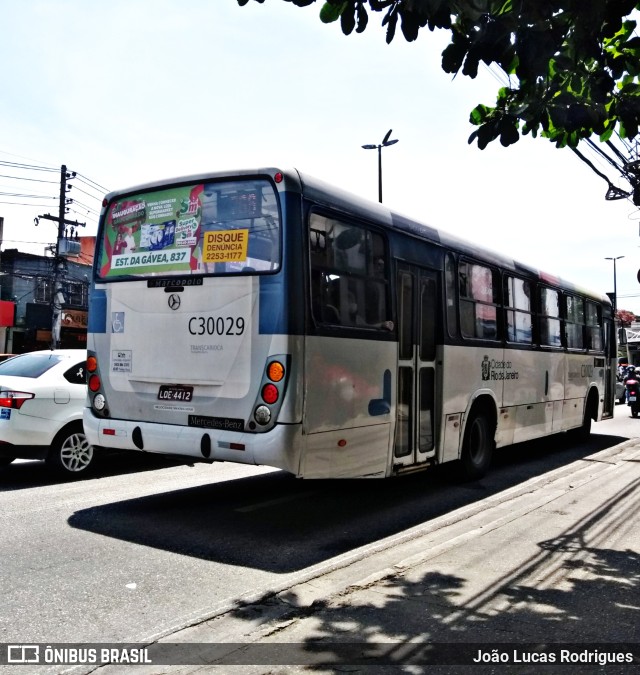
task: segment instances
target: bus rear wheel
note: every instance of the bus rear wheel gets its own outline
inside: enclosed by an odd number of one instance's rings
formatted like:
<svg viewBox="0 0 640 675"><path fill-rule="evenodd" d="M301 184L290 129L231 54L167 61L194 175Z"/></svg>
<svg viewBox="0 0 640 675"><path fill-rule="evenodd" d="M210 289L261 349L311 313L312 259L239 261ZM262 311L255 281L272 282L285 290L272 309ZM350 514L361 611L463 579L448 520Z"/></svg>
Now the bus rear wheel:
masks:
<svg viewBox="0 0 640 675"><path fill-rule="evenodd" d="M588 397L583 416L583 421L581 426L569 431L570 438L575 442L587 442L590 436L592 420L597 418L598 399L596 391L591 391Z"/></svg>
<svg viewBox="0 0 640 675"><path fill-rule="evenodd" d="M460 460L461 476L468 481L480 478L485 475L490 465L494 446L494 441L490 423L486 415L482 413L477 413L471 418L466 427Z"/></svg>

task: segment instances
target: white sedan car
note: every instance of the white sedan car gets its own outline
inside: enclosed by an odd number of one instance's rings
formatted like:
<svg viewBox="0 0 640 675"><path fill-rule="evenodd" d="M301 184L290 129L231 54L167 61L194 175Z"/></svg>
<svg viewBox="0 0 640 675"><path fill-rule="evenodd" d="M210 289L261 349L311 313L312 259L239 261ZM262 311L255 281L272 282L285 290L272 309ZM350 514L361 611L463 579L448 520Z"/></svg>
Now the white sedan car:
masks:
<svg viewBox="0 0 640 675"><path fill-rule="evenodd" d="M94 450L85 437L82 419L86 396L86 350L68 349L36 351L16 356L0 363L0 466L6 466L16 458L43 459L54 469L63 474L77 476L87 472L94 459Z"/></svg>

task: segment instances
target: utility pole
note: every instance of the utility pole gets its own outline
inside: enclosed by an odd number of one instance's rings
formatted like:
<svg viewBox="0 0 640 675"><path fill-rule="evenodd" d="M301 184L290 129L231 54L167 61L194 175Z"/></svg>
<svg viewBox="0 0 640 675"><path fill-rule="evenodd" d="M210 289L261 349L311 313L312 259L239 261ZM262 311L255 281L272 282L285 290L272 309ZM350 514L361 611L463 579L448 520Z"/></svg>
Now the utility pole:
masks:
<svg viewBox="0 0 640 675"><path fill-rule="evenodd" d="M62 314L62 306L65 301L63 290L63 284L67 269L66 256L69 252L69 245L65 233L65 225L70 225L76 227L83 227L87 224L76 221L65 220L67 205L74 200L67 199L66 195L71 186L67 186L67 180L75 178L77 172L68 172L66 165L62 165L60 173L60 186L58 216L56 217L49 214L38 216L35 221L36 226L40 218L51 220L58 223L58 228L55 249L53 276L53 286L51 299L52 313L52 329L51 348L56 349L59 345Z"/></svg>

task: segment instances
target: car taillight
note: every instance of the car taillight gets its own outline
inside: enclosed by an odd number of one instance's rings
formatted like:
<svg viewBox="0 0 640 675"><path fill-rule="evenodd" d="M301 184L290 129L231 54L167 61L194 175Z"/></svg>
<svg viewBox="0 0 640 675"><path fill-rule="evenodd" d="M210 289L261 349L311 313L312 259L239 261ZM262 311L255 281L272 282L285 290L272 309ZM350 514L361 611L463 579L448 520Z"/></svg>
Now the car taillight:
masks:
<svg viewBox="0 0 640 675"><path fill-rule="evenodd" d="M0 393L0 407L17 409L21 408L25 401L35 398L35 394L26 392L7 390L2 390Z"/></svg>

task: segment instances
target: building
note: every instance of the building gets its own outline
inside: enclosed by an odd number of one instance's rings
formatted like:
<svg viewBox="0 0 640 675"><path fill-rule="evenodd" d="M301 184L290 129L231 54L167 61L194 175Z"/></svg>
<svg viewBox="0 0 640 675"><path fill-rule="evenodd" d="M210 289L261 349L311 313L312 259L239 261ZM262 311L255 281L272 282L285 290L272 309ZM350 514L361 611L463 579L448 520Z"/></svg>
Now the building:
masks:
<svg viewBox="0 0 640 675"><path fill-rule="evenodd" d="M18 353L51 347L52 341L52 320L54 311L56 260L53 256L42 256L21 252L16 249L8 249L0 253L0 353ZM69 251L61 261L60 275L62 292L60 340L58 346L62 348L86 348L86 337L89 281L96 237L82 237L78 240L79 246L68 245L60 249ZM75 243L64 239L68 244Z"/></svg>

